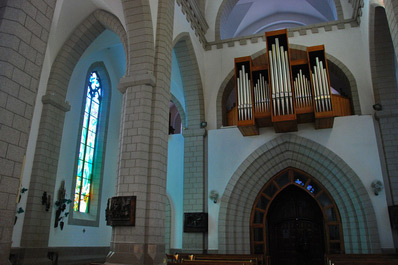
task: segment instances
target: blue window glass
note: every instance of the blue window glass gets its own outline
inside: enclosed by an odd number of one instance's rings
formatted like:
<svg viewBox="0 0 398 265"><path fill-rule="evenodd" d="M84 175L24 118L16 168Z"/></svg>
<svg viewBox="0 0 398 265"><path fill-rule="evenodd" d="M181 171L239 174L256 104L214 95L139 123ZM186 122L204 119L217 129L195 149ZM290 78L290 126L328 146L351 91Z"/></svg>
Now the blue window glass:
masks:
<svg viewBox="0 0 398 265"><path fill-rule="evenodd" d="M99 115L101 107L102 91L100 78L97 72L94 71L90 74L85 101L83 120L81 126L81 134L79 152L79 158L77 168L76 183L74 199L74 211L83 212L89 212L89 207L91 192L91 185L93 173L94 156L95 152L98 127Z"/></svg>

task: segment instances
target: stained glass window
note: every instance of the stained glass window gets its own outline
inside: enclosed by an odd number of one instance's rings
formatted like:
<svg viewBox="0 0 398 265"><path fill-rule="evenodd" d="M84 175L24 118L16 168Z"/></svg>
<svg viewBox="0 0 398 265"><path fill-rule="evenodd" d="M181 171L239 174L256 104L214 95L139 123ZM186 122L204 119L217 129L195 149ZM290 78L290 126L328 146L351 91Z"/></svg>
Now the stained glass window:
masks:
<svg viewBox="0 0 398 265"><path fill-rule="evenodd" d="M97 133L99 116L101 106L102 92L101 80L97 72L93 70L89 77L87 91L85 97L85 102L83 120L81 127L81 132L79 152L77 165L76 182L74 200L74 211L77 211L85 213L89 212L89 206L91 194L91 185L94 165Z"/></svg>

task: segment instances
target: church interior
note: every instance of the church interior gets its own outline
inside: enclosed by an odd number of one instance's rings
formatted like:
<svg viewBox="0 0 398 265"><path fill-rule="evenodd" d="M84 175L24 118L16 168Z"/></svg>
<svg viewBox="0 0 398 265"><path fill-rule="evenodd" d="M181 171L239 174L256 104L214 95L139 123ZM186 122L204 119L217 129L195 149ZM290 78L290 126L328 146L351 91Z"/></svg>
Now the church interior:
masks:
<svg viewBox="0 0 398 265"><path fill-rule="evenodd" d="M289 265L398 264L398 0L52 0L0 0L0 199L0 265L169 264L176 263L196 265L227 264Z"/></svg>

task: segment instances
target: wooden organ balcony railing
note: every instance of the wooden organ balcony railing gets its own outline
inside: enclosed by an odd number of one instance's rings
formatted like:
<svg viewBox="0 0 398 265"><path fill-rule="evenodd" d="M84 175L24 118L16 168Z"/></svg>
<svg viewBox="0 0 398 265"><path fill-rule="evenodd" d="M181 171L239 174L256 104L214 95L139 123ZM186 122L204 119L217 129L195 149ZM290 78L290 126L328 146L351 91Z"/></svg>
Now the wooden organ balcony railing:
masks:
<svg viewBox="0 0 398 265"><path fill-rule="evenodd" d="M315 129L332 128L334 116L342 116L351 115L349 100L341 96L331 94L330 81L326 56L323 45L310 47L307 48L307 58L294 61L290 60L290 52L287 34L287 30L279 30L265 33L267 45L266 49L267 65L253 66L251 57L245 57L235 58L235 74L236 100L237 106L227 113L228 125L237 125L243 136L259 135L259 127L273 126L277 133L282 132L297 131L297 123L315 122Z"/></svg>

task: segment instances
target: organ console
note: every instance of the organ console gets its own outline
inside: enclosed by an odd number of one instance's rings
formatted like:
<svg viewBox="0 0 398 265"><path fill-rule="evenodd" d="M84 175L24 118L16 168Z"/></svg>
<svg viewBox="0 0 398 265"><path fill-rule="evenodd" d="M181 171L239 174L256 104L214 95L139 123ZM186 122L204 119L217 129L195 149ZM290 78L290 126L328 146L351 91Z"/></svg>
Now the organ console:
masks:
<svg viewBox="0 0 398 265"><path fill-rule="evenodd" d="M273 126L276 132L282 132L297 131L299 123L311 122L315 120L315 129L332 128L335 114L333 107L336 101L331 94L329 73L324 46L320 45L307 48L307 58L291 61L287 34L287 29L265 33L266 41L266 51L267 65L261 65L253 66L251 56L235 58L235 76L237 109L236 114L237 125L244 136L259 135L259 127Z"/></svg>

